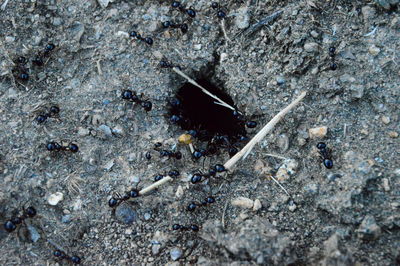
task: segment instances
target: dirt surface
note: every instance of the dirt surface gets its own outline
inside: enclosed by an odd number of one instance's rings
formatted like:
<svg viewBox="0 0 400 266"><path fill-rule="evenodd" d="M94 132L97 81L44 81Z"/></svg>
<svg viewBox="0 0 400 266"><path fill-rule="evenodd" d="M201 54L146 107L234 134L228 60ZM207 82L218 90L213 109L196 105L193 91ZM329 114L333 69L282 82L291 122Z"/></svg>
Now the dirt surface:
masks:
<svg viewBox="0 0 400 266"><path fill-rule="evenodd" d="M38 216L27 219L11 234L0 228L0 265L42 265L67 264L67 260L56 260L52 253L57 248L70 255L79 255L84 265L194 264L211 265L232 264L295 265L393 265L400 263L400 185L399 150L400 20L397 1L352 1L330 0L284 1L221 1L222 9L228 14L224 21L226 37L221 28L221 21L208 1L184 1L198 12L194 20L170 6L170 1L54 1L4 1L0 14L0 178L0 223L5 222L27 206L35 206ZM222 85L241 111L258 122L257 128L248 131L250 137L303 91L308 93L303 103L290 113L261 144L231 172L195 186L188 181L192 172L229 160L226 150L205 160L192 161L188 147L177 144L177 137L185 132L168 121L167 101L186 80L169 70L157 66L162 58L181 67L183 72L194 78L211 73L211 80ZM108 199L117 192L121 194L133 187L142 188L152 183L155 174L167 172L177 168L182 176L151 193L119 206L114 210L108 206ZM132 89L153 103L153 109L147 113L139 106L123 100L120 95L123 89ZM47 152L45 145L50 140L72 142L79 145L79 152ZM161 142L166 149L180 150L183 154L182 160L161 158L153 148L155 142ZM331 150L332 170L324 167L315 145L323 140ZM16 78L22 66L13 73L17 56L27 57L30 78L27 82ZM30 60L50 42L57 47L45 57L44 67L34 66ZM60 106L60 114L39 125L35 117L53 104ZM184 35L178 30L161 29L161 21L187 22L190 30ZM188 213L185 207L192 201L200 201L212 194L217 202ZM200 232L170 230L174 223L200 225ZM132 29L154 39L152 46L128 36ZM54 206L48 204L49 197L56 192L63 193L63 199ZM270 177L280 181L290 198ZM151 161L145 158L146 151L151 151ZM336 47L336 52L330 56L329 47ZM336 64L337 70L330 70L332 62ZM265 25L256 24L267 17Z"/></svg>

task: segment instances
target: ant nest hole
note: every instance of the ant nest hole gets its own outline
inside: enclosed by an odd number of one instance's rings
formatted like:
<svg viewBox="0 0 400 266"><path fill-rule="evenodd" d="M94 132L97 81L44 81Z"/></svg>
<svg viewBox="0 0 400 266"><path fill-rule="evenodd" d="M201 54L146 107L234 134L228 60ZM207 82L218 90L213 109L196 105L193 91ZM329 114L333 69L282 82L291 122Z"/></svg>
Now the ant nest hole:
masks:
<svg viewBox="0 0 400 266"><path fill-rule="evenodd" d="M169 99L168 120L177 125L183 130L188 131L188 133L197 139L208 143L208 146L213 143L215 147L231 149L230 156L238 151L234 146L237 143L247 140L246 124L249 127L254 127L255 122L249 126L249 122L245 122L245 116L237 109L231 96L225 92L222 86L215 86L209 79L202 77L195 81L206 90L234 108L235 110L226 107L219 104L217 100L211 97L205 93L198 87L189 82L184 83L177 91L174 98Z"/></svg>

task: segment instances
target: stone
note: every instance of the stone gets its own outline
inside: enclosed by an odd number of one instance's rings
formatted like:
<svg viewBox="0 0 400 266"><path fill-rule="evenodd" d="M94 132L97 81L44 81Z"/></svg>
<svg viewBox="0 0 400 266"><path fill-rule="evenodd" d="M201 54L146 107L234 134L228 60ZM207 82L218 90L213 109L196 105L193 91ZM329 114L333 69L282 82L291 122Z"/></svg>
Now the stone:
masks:
<svg viewBox="0 0 400 266"><path fill-rule="evenodd" d="M381 119L384 124L386 124L386 125L390 123L390 117L386 116L382 116Z"/></svg>
<svg viewBox="0 0 400 266"><path fill-rule="evenodd" d="M231 202L232 205L235 206L242 208L248 209L253 208L254 202L254 201L248 198L244 197L240 197L233 199Z"/></svg>
<svg viewBox="0 0 400 266"><path fill-rule="evenodd" d="M152 247L152 254L154 255L158 255L160 253L161 245L157 243L158 244L153 244Z"/></svg>
<svg viewBox="0 0 400 266"><path fill-rule="evenodd" d="M354 100L361 99L364 95L364 86L362 85L351 84L349 87L349 92L352 100Z"/></svg>
<svg viewBox="0 0 400 266"><path fill-rule="evenodd" d="M171 259L175 261L179 259L180 257L181 259L182 254L182 250L179 248L174 248L170 250L170 255Z"/></svg>
<svg viewBox="0 0 400 266"><path fill-rule="evenodd" d="M247 6L246 6L239 8L237 11L237 13L235 21L235 25L236 25L238 29L245 29L249 27L250 19L249 11Z"/></svg>
<svg viewBox="0 0 400 266"><path fill-rule="evenodd" d="M309 43L306 43L304 46L304 50L309 53L314 53L318 51L319 47L319 45L317 43L313 42Z"/></svg>
<svg viewBox="0 0 400 266"><path fill-rule="evenodd" d="M122 204L118 206L115 211L115 215L117 220L125 224L131 224L136 221L137 217L137 213L134 211L132 207L127 204Z"/></svg>
<svg viewBox="0 0 400 266"><path fill-rule="evenodd" d="M109 3L114 1L110 0L97 0L97 1L102 8L106 8L109 4Z"/></svg>
<svg viewBox="0 0 400 266"><path fill-rule="evenodd" d="M66 224L70 223L72 219L71 215L70 215L66 214L68 215L63 215L61 219L62 223L66 223Z"/></svg>
<svg viewBox="0 0 400 266"><path fill-rule="evenodd" d="M390 135L388 136L392 138L396 138L400 135L398 133L394 131L390 131L388 134Z"/></svg>
<svg viewBox="0 0 400 266"><path fill-rule="evenodd" d="M122 127L119 125L115 126L112 130L112 132L113 134L122 136L124 135L124 131Z"/></svg>
<svg viewBox="0 0 400 266"><path fill-rule="evenodd" d="M308 130L310 138L314 139L319 138L319 139L323 138L327 135L328 129L328 127L327 126L323 126L321 127L311 128Z"/></svg>
<svg viewBox="0 0 400 266"><path fill-rule="evenodd" d="M257 198L254 202L253 207L253 211L257 211L261 209L262 208L262 204L260 200L258 199Z"/></svg>
<svg viewBox="0 0 400 266"><path fill-rule="evenodd" d="M78 132L77 132L80 137L88 136L90 134L90 130L82 127L79 127L78 130Z"/></svg>
<svg viewBox="0 0 400 266"><path fill-rule="evenodd" d="M373 46L370 46L368 50L371 55L375 56L379 54L381 50L381 49L375 46L375 45L371 45Z"/></svg>
<svg viewBox="0 0 400 266"><path fill-rule="evenodd" d="M63 193L59 192L57 192L55 193L50 195L47 200L50 205L55 206L61 201L63 200Z"/></svg>
<svg viewBox="0 0 400 266"><path fill-rule="evenodd" d="M103 124L99 126L98 129L99 130L104 133L104 135L108 136L108 137L112 136L112 132L111 128L106 125Z"/></svg>
<svg viewBox="0 0 400 266"><path fill-rule="evenodd" d="M361 224L357 230L356 231L359 238L370 241L375 240L379 238L381 234L381 229L376 223L375 218L371 215L366 215Z"/></svg>
<svg viewBox="0 0 400 266"><path fill-rule="evenodd" d="M28 224L27 227L28 230L30 235L30 240L31 238L32 242L36 242L40 239L40 235L38 231L35 227L30 224Z"/></svg>
<svg viewBox="0 0 400 266"><path fill-rule="evenodd" d="M279 148L281 153L282 153L286 152L289 148L289 136L288 138L287 134L282 134L278 136L276 140L276 144Z"/></svg>
<svg viewBox="0 0 400 266"><path fill-rule="evenodd" d="M278 170L275 177L279 181L284 181L289 179L290 177L291 176L295 174L298 167L298 163L296 160L292 159L285 159L282 164Z"/></svg>

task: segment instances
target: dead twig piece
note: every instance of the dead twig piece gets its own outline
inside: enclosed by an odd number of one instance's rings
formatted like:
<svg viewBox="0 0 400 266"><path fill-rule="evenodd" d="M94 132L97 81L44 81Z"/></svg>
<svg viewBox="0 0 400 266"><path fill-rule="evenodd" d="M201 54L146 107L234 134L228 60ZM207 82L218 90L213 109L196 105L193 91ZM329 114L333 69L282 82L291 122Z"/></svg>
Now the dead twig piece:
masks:
<svg viewBox="0 0 400 266"><path fill-rule="evenodd" d="M221 105L232 110L236 110L236 109L225 102L204 88L195 81L188 76L176 67L173 67L172 70L184 78L190 83L199 88L206 94L218 101L220 105Z"/></svg>
<svg viewBox="0 0 400 266"><path fill-rule="evenodd" d="M266 134L270 132L281 119L292 109L306 96L306 92L302 92L300 96L285 108L281 111L256 134L248 143L244 148L235 155L227 162L224 165L227 170L232 170L233 166L242 158L246 158L256 144L262 140L266 135Z"/></svg>
<svg viewBox="0 0 400 266"><path fill-rule="evenodd" d="M229 42L231 42L231 40L228 36L226 30L225 21L223 18L221 21L221 26L225 39Z"/></svg>
<svg viewBox="0 0 400 266"><path fill-rule="evenodd" d="M232 170L233 166L237 163L238 160L242 158L244 159L246 154L247 154L251 151L255 144L262 140L261 139L265 137L267 133L271 131L278 122L292 109L306 96L306 92L304 92L296 99L284 109L280 112L255 135L244 148L224 164L224 167L228 170ZM167 176L138 192L142 195L147 193L159 187L174 179L169 176Z"/></svg>
<svg viewBox="0 0 400 266"><path fill-rule="evenodd" d="M5 10L7 5L9 1L10 0L5 0L5 1L1 6L0 8L3 12Z"/></svg>

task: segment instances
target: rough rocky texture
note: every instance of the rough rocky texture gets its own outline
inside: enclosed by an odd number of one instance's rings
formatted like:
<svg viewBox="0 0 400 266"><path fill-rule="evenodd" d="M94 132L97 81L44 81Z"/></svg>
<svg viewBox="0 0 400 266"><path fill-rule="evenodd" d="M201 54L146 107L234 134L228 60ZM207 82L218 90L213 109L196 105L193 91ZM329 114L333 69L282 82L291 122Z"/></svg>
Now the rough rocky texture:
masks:
<svg viewBox="0 0 400 266"><path fill-rule="evenodd" d="M52 255L53 247L81 256L84 265L199 264L207 265L276 264L316 265L392 265L400 262L400 190L399 145L400 21L398 0L314 0L218 1L228 15L225 21L226 39L214 9L210 8L210 1L183 1L197 11L196 19L188 19L186 15L170 8L168 1L77 0L9 1L1 0L0 19L0 224L16 215L27 205L35 206L39 214L10 234L0 228L0 265L44 265L56 263ZM177 144L177 137L185 132L170 123L166 114L167 100L185 81L170 70L157 67L161 58L178 65L193 78L212 72L212 80L224 87L247 117L258 122L259 127L249 130L250 137L303 90L309 92L304 102L284 118L268 136L231 172L197 185L187 182L193 171L208 169L210 165L225 162L229 157L225 150L203 161L192 161L187 147ZM113 211L106 201L113 195L152 184L154 175L167 172L177 168L182 176L144 197L140 197ZM122 89L132 89L153 103L153 110L147 113L138 105L121 100ZM18 55L28 58L30 81L24 82L12 78L13 61ZM79 145L79 153L49 153L44 146L49 140L74 142ZM153 149L154 142L162 142L164 148L182 150L183 160L161 159ZM31 59L51 41L57 47L46 60L44 67L32 66ZM315 145L320 141L327 143L334 165L332 169L325 169ZM61 110L58 116L48 118L44 125L34 122L36 115L55 103ZM167 20L189 23L189 32L184 35L178 30L163 30L160 23ZM212 194L217 199L214 204L187 213L186 206L192 201L201 201ZM153 47L128 37L132 29L154 39ZM200 225L200 232L170 230L174 223ZM240 208L231 205L232 200L240 197L255 200L252 208ZM48 196L56 192L64 193L63 200L52 206L47 203ZM316 135L309 135L309 128L328 128ZM280 179L290 198L271 178ZM328 50L336 46L335 56L331 57ZM144 159L147 151L151 151L151 160ZM336 71L329 70L333 61L337 66Z"/></svg>

